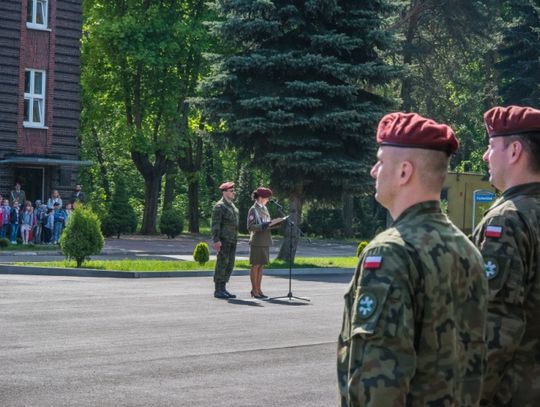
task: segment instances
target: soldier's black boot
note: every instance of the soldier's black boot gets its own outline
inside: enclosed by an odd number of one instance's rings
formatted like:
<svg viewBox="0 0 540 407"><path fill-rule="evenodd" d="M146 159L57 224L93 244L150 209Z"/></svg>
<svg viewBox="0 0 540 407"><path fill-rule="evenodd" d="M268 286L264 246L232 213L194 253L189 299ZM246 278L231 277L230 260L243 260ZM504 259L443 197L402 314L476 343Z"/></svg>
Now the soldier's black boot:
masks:
<svg viewBox="0 0 540 407"><path fill-rule="evenodd" d="M235 295L231 293L226 290L226 283L222 283L222 287L223 291L228 297L229 298L236 298L236 295Z"/></svg>
<svg viewBox="0 0 540 407"><path fill-rule="evenodd" d="M214 297L216 298L223 299L227 299L230 297L224 292L223 288L223 284L225 283L221 283L215 282L215 286Z"/></svg>

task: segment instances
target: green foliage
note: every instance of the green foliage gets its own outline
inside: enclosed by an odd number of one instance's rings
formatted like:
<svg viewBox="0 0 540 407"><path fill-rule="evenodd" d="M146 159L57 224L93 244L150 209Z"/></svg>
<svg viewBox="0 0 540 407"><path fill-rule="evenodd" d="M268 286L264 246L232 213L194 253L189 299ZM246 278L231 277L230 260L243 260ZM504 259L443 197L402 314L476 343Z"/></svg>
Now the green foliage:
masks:
<svg viewBox="0 0 540 407"><path fill-rule="evenodd" d="M356 252L356 257L360 257L360 256L365 248L369 243L366 241L362 241L358 244Z"/></svg>
<svg viewBox="0 0 540 407"><path fill-rule="evenodd" d="M313 235L325 237L341 237L343 234L343 224L342 211L338 209L318 208L310 208L305 219L303 226L304 232Z"/></svg>
<svg viewBox="0 0 540 407"><path fill-rule="evenodd" d="M10 243L9 239L5 238L1 238L0 241L0 248L4 248L8 247Z"/></svg>
<svg viewBox="0 0 540 407"><path fill-rule="evenodd" d="M118 239L122 233L134 233L137 224L135 212L129 202L129 198L124 181L122 177L118 177L116 181L116 187L114 191L110 205L101 225L103 233L107 237L116 235Z"/></svg>
<svg viewBox="0 0 540 407"><path fill-rule="evenodd" d="M60 248L62 252L68 259L72 259L76 261L77 267L81 267L82 263L91 255L95 255L100 253L104 244L103 236L100 230L100 223L98 217L90 210L80 204L72 213L60 240Z"/></svg>
<svg viewBox="0 0 540 407"><path fill-rule="evenodd" d="M210 255L208 244L205 242L201 242L196 245L194 249L193 256L194 260L199 263L197 264L203 265L209 261Z"/></svg>
<svg viewBox="0 0 540 407"><path fill-rule="evenodd" d="M500 76L499 93L503 100L505 105L524 105L536 107L540 107L540 67L540 3L536 1L513 1L506 1L502 16L502 20L506 27L503 31L503 35L498 52L501 58L495 66Z"/></svg>
<svg viewBox="0 0 540 407"><path fill-rule="evenodd" d="M176 209L172 208L162 212L159 225L161 233L167 235L168 238L174 238L178 235L182 233L184 226L183 216L182 212Z"/></svg>
<svg viewBox="0 0 540 407"><path fill-rule="evenodd" d="M303 198L340 196L342 190L359 187L368 171L375 150L373 128L392 103L374 90L377 85L384 86L397 75L397 70L388 65L381 54L393 46L393 33L385 24L384 14L390 10L388 0L366 2L348 1L313 1L304 7L302 2L262 2L249 0L226 2L216 0L211 3L222 19L211 24L212 29L235 54L218 57L212 75L202 86L205 96L203 105L216 124L215 132L224 136L243 152L247 152L255 165L268 170L272 187L289 195L294 192Z"/></svg>

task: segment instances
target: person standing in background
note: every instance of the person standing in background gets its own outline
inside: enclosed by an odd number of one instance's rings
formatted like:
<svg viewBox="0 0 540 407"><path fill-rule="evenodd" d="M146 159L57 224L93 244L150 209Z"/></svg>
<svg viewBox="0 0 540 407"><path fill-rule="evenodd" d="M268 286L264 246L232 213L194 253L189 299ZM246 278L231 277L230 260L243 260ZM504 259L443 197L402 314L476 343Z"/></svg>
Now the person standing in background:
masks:
<svg viewBox="0 0 540 407"><path fill-rule="evenodd" d="M26 201L26 198L25 191L21 189L21 185L19 181L15 181L14 189L10 192L10 199L12 203L12 205L15 200L19 203L19 207L22 207Z"/></svg>
<svg viewBox="0 0 540 407"><path fill-rule="evenodd" d="M252 198L255 202L253 206L249 209L247 217L247 228L250 233L249 246L250 244L250 252L249 261L251 266L250 273L250 278L252 287L251 292L251 296L255 298L264 299L269 298L262 292L261 285L264 266L269 263L269 257L270 247L272 244L272 240L270 228L271 218L266 205L269 199L272 195L272 191L264 187L258 187L252 194Z"/></svg>
<svg viewBox="0 0 540 407"><path fill-rule="evenodd" d="M72 205L75 205L76 203L80 203L84 204L86 202L86 198L84 192L83 193L81 184L75 184L75 189L72 194L71 197L70 201Z"/></svg>
<svg viewBox="0 0 540 407"><path fill-rule="evenodd" d="M228 282L234 266L238 233L239 213L233 202L235 195L234 182L225 182L218 187L222 193L222 198L215 205L213 209L211 227L213 247L217 253L217 257L214 275L214 280L215 286L214 297L222 299L236 298L236 296L227 291L226 286Z"/></svg>

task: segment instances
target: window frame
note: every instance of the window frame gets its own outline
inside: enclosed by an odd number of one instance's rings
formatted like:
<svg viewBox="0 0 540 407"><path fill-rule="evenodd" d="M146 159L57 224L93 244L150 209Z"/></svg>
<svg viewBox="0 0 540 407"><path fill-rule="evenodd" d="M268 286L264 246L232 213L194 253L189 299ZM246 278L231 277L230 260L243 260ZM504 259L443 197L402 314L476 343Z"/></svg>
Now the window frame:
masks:
<svg viewBox="0 0 540 407"><path fill-rule="evenodd" d="M35 69L29 69L25 69L25 76L24 81L25 85L24 90L24 101L28 100L29 108L29 113L28 117L31 121L26 121L24 103L23 104L23 127L42 128L46 128L45 124L46 106L46 82L47 78L45 70ZM37 122L33 121L34 102L37 100L41 102L41 121ZM42 80L41 94L34 93L35 75L36 73L40 73L43 75ZM30 72L30 85L29 83L30 92L26 92L26 73Z"/></svg>
<svg viewBox="0 0 540 407"><path fill-rule="evenodd" d="M45 30L49 30L48 25L48 16L49 0L28 0L28 7L32 6L32 14L31 21L26 20L26 27L32 29ZM43 24L36 23L37 17L38 2L44 3L44 8L43 13L44 11L43 20L44 20Z"/></svg>

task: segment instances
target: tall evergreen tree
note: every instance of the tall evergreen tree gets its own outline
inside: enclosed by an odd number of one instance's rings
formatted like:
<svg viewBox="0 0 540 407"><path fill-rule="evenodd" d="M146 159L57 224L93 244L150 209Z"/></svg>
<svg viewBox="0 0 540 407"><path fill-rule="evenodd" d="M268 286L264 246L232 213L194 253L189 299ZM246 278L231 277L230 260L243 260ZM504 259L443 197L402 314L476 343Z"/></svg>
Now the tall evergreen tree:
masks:
<svg viewBox="0 0 540 407"><path fill-rule="evenodd" d="M220 121L219 130L240 149L254 156L254 165L268 169L272 188L288 196L291 218L296 221L300 220L304 200L312 198L340 198L342 191L365 185L375 152L373 137L377 122L390 105L390 101L375 92L375 86L388 83L398 72L385 63L381 54L393 45L393 35L384 25L383 15L391 10L388 0L377 0L364 2L339 0L214 0L212 4L222 20L212 23L212 29L234 52L217 59L212 77L202 85L207 96L204 103L209 114ZM278 257L285 259L295 255L298 234L293 233L293 252L289 252L289 241L285 239Z"/></svg>
<svg viewBox="0 0 540 407"><path fill-rule="evenodd" d="M506 105L513 104L526 105L540 107L540 0L512 0L507 2L506 6L503 10L502 17L508 24L507 28L503 31L503 39L498 51L501 59L495 66L499 74L499 93Z"/></svg>

